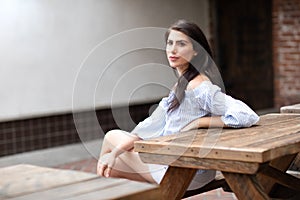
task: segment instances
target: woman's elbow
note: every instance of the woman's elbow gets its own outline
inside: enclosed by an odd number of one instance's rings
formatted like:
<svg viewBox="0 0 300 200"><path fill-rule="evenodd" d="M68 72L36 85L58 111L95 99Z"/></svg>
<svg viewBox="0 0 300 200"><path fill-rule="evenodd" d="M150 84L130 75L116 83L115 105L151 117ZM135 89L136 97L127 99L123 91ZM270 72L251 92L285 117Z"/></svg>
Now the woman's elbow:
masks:
<svg viewBox="0 0 300 200"><path fill-rule="evenodd" d="M223 120L226 126L234 128L237 128L250 127L257 123L259 120L259 116L255 113L251 114L240 114L237 116L229 115L231 116L224 117L224 120Z"/></svg>

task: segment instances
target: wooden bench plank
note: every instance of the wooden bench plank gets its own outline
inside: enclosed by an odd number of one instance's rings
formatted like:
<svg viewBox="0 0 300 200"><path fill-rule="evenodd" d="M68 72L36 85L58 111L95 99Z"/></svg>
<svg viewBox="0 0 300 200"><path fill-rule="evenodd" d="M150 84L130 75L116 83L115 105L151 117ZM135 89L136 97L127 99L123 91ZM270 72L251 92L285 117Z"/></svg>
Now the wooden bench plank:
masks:
<svg viewBox="0 0 300 200"><path fill-rule="evenodd" d="M112 187L116 185L120 185L125 182L127 181L123 179L117 179L109 178L111 179L99 178L94 178L85 181L74 183L70 183L70 184L52 188L45 188L44 190L40 190L35 192L21 195L14 198L12 198L16 200L27 199L38 199L38 197L43 197L43 200L49 200L53 199L62 198L61 199L74 196L75 195L81 195L79 194L90 192L90 191L101 190L107 187Z"/></svg>
<svg viewBox="0 0 300 200"><path fill-rule="evenodd" d="M131 200L140 198L142 196L146 199L155 199L159 198L160 193L157 185L132 181L124 179L106 178L95 178L95 179L82 182L59 187L46 190L16 197L9 200L32 200L36 199L51 200L65 200L94 199L100 200L103 199L129 199ZM150 195L149 198L146 198L147 194Z"/></svg>
<svg viewBox="0 0 300 200"><path fill-rule="evenodd" d="M0 189L0 199L2 200L6 199L15 200L41 200L39 199L48 200L53 199L57 200L68 199L76 200L83 199L124 199L128 200L143 199L159 199L160 193L158 185L127 180L128 179L105 178L92 174L77 171L56 169L33 166L21 165L10 167L0 169L0 174L8 173L3 180L1 176Z"/></svg>
<svg viewBox="0 0 300 200"><path fill-rule="evenodd" d="M0 173L0 178L1 176L0 183L1 186L0 191L0 197L12 197L21 195L37 191L45 190L50 188L68 184L85 180L88 180L97 176L93 174L83 172L68 170L63 170L48 168L26 165L18 165L16 166L1 168Z"/></svg>
<svg viewBox="0 0 300 200"><path fill-rule="evenodd" d="M300 113L300 104L293 104L295 105L290 105L281 107L280 110L281 113Z"/></svg>
<svg viewBox="0 0 300 200"><path fill-rule="evenodd" d="M297 104L286 106L281 107L280 110L281 113L291 113L296 114L294 113L300 114L300 103L298 104ZM294 162L291 166L290 169L293 170L300 171L300 153L299 153L296 158Z"/></svg>

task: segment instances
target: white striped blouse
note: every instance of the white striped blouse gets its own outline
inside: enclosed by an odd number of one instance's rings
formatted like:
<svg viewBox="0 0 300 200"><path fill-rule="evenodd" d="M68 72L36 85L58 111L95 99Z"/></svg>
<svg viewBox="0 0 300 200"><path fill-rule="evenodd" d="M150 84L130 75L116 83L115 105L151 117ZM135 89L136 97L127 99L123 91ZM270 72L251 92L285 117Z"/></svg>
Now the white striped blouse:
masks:
<svg viewBox="0 0 300 200"><path fill-rule="evenodd" d="M249 127L256 123L259 119L259 117L251 108L241 101L233 98L230 96L223 93L220 88L209 81L204 81L194 89L185 91L185 96L179 107L171 112L167 111L170 103L175 94L172 90L168 97L163 98L160 102L158 107L150 116L140 123L133 129L132 133L138 135L140 138L145 139L177 133L184 127L195 119L206 116L220 116L225 125L235 128Z"/></svg>

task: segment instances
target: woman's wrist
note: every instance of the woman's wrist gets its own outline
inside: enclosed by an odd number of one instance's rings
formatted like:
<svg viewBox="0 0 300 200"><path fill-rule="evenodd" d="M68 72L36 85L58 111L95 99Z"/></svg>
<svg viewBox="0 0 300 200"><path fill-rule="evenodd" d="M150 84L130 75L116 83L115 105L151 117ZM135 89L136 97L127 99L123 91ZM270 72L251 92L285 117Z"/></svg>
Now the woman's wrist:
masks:
<svg viewBox="0 0 300 200"><path fill-rule="evenodd" d="M117 146L111 151L111 155L112 154L116 157L123 153L124 152L126 151L121 148Z"/></svg>
<svg viewBox="0 0 300 200"><path fill-rule="evenodd" d="M213 116L211 117L204 117L200 118L197 120L197 124L199 128L214 128L219 127L217 128L225 127L226 127L226 126L223 121L222 121L220 116Z"/></svg>

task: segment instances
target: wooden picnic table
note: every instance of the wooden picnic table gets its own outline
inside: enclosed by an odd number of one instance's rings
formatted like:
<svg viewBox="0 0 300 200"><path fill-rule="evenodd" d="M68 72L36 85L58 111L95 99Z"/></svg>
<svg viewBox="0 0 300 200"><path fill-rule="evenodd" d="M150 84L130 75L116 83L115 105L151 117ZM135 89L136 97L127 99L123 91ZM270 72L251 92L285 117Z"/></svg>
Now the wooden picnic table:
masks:
<svg viewBox="0 0 300 200"><path fill-rule="evenodd" d="M10 200L60 200L64 199L73 200L81 200L120 199L128 200L147 199L151 199L155 200L159 198L159 192L156 185L132 181L124 179L106 178L102 178L94 174L70 170L65 170L42 167L30 165L21 164L8 167L0 168L0 199L3 200L9 199Z"/></svg>
<svg viewBox="0 0 300 200"><path fill-rule="evenodd" d="M298 152L300 152L300 115L292 114L268 114L261 117L257 125L249 128L235 129L230 128L218 129L201 129L189 131L144 141L135 142L134 150L140 154L141 159L145 162L150 163L170 165L160 185L162 192L162 199L180 199L185 192L193 177L198 169L208 169L221 171L231 189L239 199L253 200L270 199L275 187L278 183L297 192L300 192L300 179L285 173Z"/></svg>

